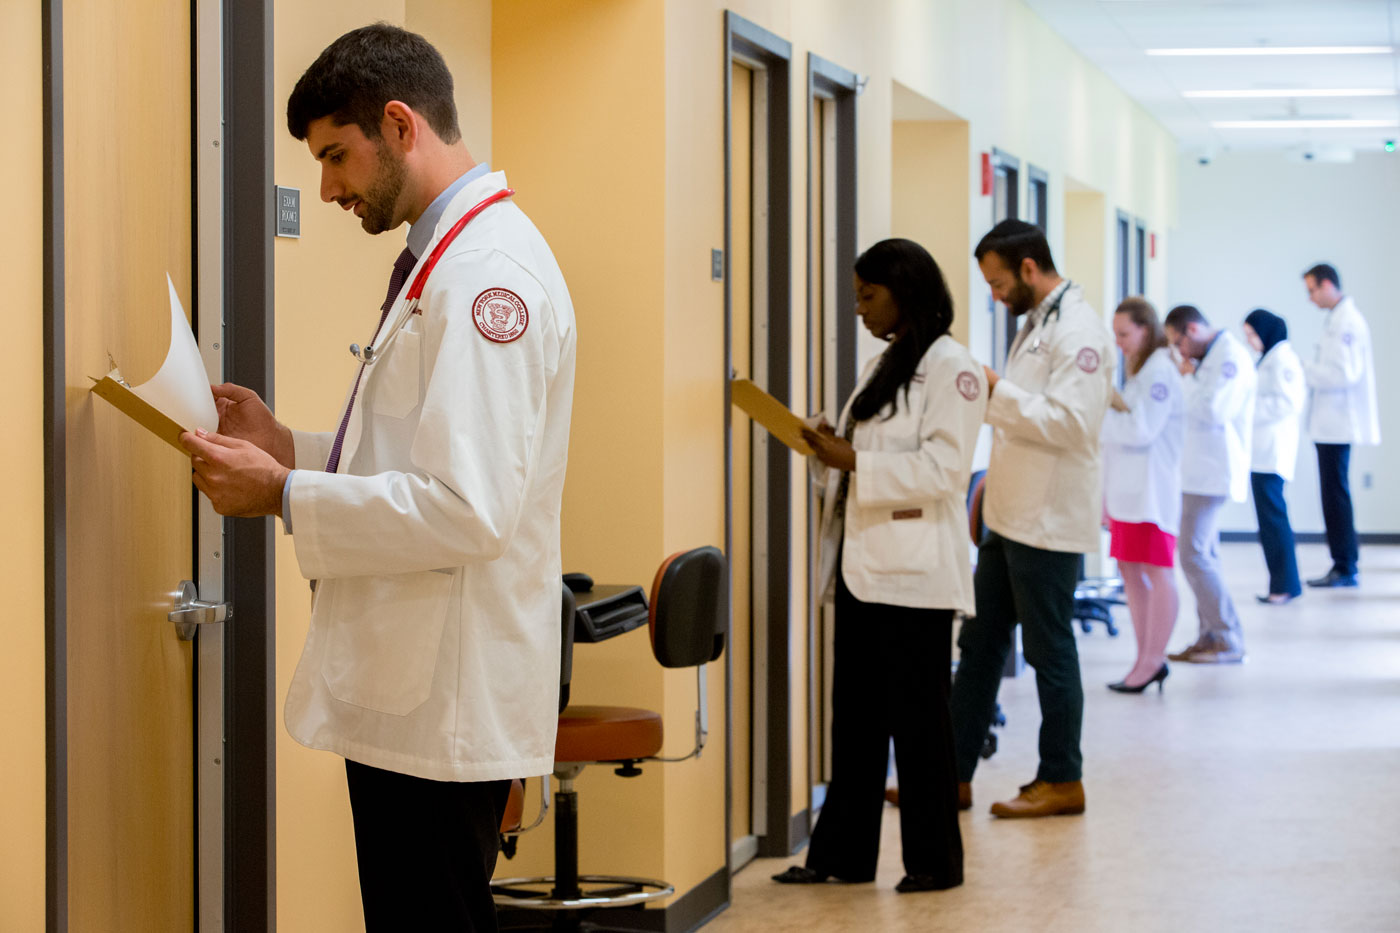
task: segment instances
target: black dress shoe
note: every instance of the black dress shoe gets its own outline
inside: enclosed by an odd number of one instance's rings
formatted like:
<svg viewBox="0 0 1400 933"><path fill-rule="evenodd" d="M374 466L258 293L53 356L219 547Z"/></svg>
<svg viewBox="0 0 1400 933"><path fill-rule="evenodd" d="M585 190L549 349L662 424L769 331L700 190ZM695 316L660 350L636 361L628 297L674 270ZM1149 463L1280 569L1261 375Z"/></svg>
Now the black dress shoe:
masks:
<svg viewBox="0 0 1400 933"><path fill-rule="evenodd" d="M1358 587L1359 583L1356 574L1344 574L1333 567L1325 576L1307 581L1308 586L1318 588Z"/></svg>
<svg viewBox="0 0 1400 933"><path fill-rule="evenodd" d="M784 884L820 884L826 882L829 876L827 874L818 872L803 866L793 865L780 874L772 876L773 881Z"/></svg>
<svg viewBox="0 0 1400 933"><path fill-rule="evenodd" d="M947 890L961 885L964 881L960 877L955 880L947 881L931 875L905 875L895 888L898 893L908 893L926 891Z"/></svg>

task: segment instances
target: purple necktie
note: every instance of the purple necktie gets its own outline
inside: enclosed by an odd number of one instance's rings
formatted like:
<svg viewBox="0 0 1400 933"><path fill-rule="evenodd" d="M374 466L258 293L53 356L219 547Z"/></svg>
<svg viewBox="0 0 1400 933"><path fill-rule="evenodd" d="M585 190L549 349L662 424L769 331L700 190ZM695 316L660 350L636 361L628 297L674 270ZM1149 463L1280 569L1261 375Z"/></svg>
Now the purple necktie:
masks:
<svg viewBox="0 0 1400 933"><path fill-rule="evenodd" d="M381 315L374 337L376 340L389 311L402 289L417 260L409 248L405 247L394 264L389 283L386 298L382 306ZM362 363L355 382L350 399L333 443L326 467L326 472L336 473L339 465L344 439L366 364Z"/></svg>

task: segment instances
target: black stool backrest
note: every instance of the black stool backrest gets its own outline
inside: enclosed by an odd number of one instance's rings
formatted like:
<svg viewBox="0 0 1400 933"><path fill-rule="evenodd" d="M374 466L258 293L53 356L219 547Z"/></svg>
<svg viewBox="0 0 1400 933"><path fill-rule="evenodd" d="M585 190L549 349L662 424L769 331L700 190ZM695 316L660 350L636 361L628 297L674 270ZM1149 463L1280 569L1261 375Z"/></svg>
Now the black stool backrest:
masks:
<svg viewBox="0 0 1400 933"><path fill-rule="evenodd" d="M561 651L559 705L559 712L563 712L569 701L574 641L574 631L576 604L574 595L568 586L563 586L561 617Z"/></svg>
<svg viewBox="0 0 1400 933"><path fill-rule="evenodd" d="M707 546L673 554L660 567L654 580L650 596L649 623L653 652L658 662L668 668L692 667L718 659L723 652L726 634L726 560L717 548Z"/></svg>

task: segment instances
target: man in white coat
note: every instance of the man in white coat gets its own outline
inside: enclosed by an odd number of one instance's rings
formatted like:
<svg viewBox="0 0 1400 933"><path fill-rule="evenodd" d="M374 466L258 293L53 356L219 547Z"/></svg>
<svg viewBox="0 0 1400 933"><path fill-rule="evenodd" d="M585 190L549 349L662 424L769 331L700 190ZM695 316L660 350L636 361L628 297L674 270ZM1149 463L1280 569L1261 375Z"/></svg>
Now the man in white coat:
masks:
<svg viewBox="0 0 1400 933"><path fill-rule="evenodd" d="M1306 581L1313 587L1356 587L1359 551L1349 484L1349 468L1351 445L1379 445L1380 435L1374 365L1369 327L1352 299L1342 293L1337 269L1326 263L1314 266L1303 275L1311 302L1328 313L1314 361L1303 363L1311 397L1307 424L1317 449L1322 507L1332 566L1324 576Z"/></svg>
<svg viewBox="0 0 1400 933"><path fill-rule="evenodd" d="M1196 598L1199 626L1198 639L1186 649L1168 656L1171 660L1198 663L1230 663L1244 660L1244 639L1235 605L1221 578L1219 567L1219 512L1227 500L1246 501L1250 480L1256 377L1253 361L1243 343L1228 332L1214 328L1195 306L1183 305L1172 309L1163 323L1169 342L1180 354L1184 386L1186 425L1182 459L1183 504L1178 549L1182 570Z"/></svg>
<svg viewBox="0 0 1400 933"><path fill-rule="evenodd" d="M971 781L994 709L1004 663L1012 648L1015 625L1022 627L1026 660L1035 670L1042 720L1039 739L1040 763L1035 777L1014 799L995 804L990 812L999 817L1040 817L1084 812L1081 742L1083 691L1072 621L1074 594L1082 553L1099 548L1101 511L1099 432L1112 391L1114 360L1111 336L1101 317L1086 303L1081 289L1058 275L1043 233L1031 224L1010 219L998 224L979 243L974 254L995 298L1024 320L1011 347L1003 376L987 368L990 395L986 418L995 433L984 493L983 520L988 530L980 545L974 581L976 616L965 621L959 636L960 660L950 699L961 805L971 806Z"/></svg>
<svg viewBox="0 0 1400 933"><path fill-rule="evenodd" d="M321 197L353 212L371 235L411 224L369 347L361 350L337 431L317 434L288 430L247 388L216 386L221 433L182 436L195 467L195 482L222 515L280 515L291 533L300 570L315 586L310 631L288 693L284 720L297 742L345 757L367 930L497 930L489 886L510 779L551 771L556 730L561 598L560 514L574 378L575 326L571 302L558 266L542 236L510 199L504 176L474 162L460 137L450 75L439 53L420 36L382 23L347 33L326 49L298 82L287 105L288 127L322 166Z"/></svg>

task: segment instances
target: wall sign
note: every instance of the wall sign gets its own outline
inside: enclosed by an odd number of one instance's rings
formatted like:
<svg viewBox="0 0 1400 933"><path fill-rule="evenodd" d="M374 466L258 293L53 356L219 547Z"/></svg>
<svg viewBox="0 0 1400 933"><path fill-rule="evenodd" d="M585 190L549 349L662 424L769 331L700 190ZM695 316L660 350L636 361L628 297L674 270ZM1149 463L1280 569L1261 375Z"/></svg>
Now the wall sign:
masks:
<svg viewBox="0 0 1400 933"><path fill-rule="evenodd" d="M275 186L276 208L276 236L281 237L300 238L300 190L295 188Z"/></svg>

